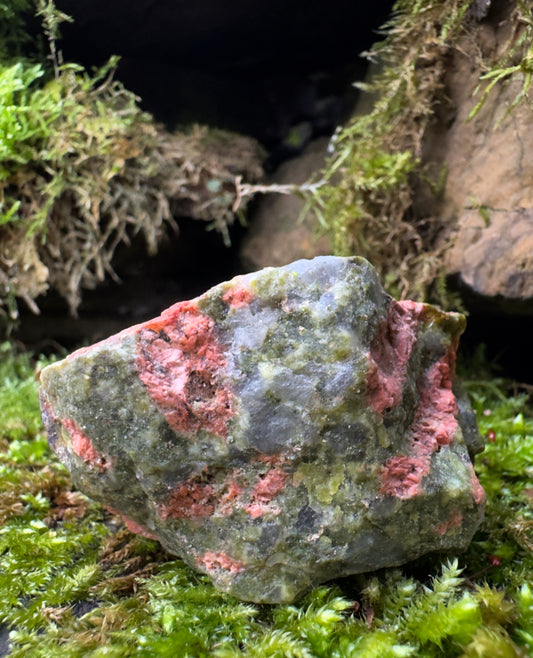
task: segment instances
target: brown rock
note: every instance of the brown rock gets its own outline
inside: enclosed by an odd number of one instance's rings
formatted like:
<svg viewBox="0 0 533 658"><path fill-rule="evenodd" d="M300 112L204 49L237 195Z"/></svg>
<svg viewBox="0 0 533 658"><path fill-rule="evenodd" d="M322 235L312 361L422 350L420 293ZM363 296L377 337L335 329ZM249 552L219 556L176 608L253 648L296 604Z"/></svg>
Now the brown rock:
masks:
<svg viewBox="0 0 533 658"><path fill-rule="evenodd" d="M428 161L433 162L435 174L446 163L447 178L441 201L435 211L447 228L447 238L451 245L445 260L446 272L457 277L461 285L490 305L501 302L519 312L528 313L532 311L533 289L533 157L533 114L528 104L522 100L509 112L510 106L521 91L523 82L520 76L514 76L495 85L481 108L473 118L468 117L480 99L484 86L475 94L482 72L479 55L480 49L486 65L496 61L508 51L516 27L510 4L505 15L478 25L453 54L446 81L446 93L450 103L441 107L440 119L426 139L425 147Z"/></svg>
<svg viewBox="0 0 533 658"><path fill-rule="evenodd" d="M459 272L463 283L477 293L494 298L502 297L512 301L524 301L533 298L533 207L506 211L494 211L490 213L490 222L487 226L477 211L465 212L458 227L457 240L448 257L448 268L453 272Z"/></svg>
<svg viewBox="0 0 533 658"><path fill-rule="evenodd" d="M302 258L310 258L331 253L329 241L325 236L317 237L316 232L317 222L315 214L310 211L301 222L300 218L305 202L298 196L291 194L272 194L265 195L258 200L250 217L250 229L242 244L241 257L246 267L251 270L259 269L270 266L278 267ZM283 163L274 174L270 182L281 185L290 184L303 184L324 167L329 139L322 138L312 142L301 155Z"/></svg>

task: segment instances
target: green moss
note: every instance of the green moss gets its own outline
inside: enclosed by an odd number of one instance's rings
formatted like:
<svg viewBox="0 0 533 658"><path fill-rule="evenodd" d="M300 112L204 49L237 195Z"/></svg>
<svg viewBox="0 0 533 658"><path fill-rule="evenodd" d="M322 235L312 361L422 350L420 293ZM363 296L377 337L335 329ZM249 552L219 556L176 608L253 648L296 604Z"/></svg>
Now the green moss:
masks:
<svg viewBox="0 0 533 658"><path fill-rule="evenodd" d="M117 245L128 245L134 236L143 235L149 253L155 254L166 223L176 229L172 213L209 221L229 242L228 225L234 220L235 175L256 181L262 174L260 149L252 139L217 130L195 127L188 133L169 133L155 125L153 118L139 108L138 98L113 77L119 58L113 57L100 69L89 73L76 63L62 63L57 44L61 22L71 19L56 8L52 0L18 0L0 5L0 184L0 329L17 319L17 300L22 298L33 311L39 311L34 300L51 286L63 296L73 313L80 302L82 288L93 288L108 275L114 276L112 261ZM32 11L42 20L41 48L35 48L28 56L25 21Z"/></svg>
<svg viewBox="0 0 533 658"><path fill-rule="evenodd" d="M490 66L488 71L482 75L479 85L476 90L476 94L482 91L479 100L470 113L469 119L475 117L488 98L493 88L512 78L520 77L522 82L520 90L502 116L496 123L495 128L507 117L520 102L530 104L529 93L533 77L533 20L531 16L532 2L518 1L516 5L516 14L517 36L503 54L501 58Z"/></svg>
<svg viewBox="0 0 533 658"><path fill-rule="evenodd" d="M4 257L4 267L0 267L0 321L3 309L5 320L16 317L15 298L22 297L35 310L34 298L46 290L49 280L64 295L74 310L79 302L79 286L102 278L116 244L128 239L125 229L128 223L119 210L115 210L114 226L106 209L117 190L111 190L108 183L122 179L122 190L128 187L126 180L131 174L131 160L136 157L136 177L154 175L140 157L156 144L156 132L151 117L139 110L136 97L112 78L118 59L113 57L101 70L89 74L76 64L62 64L56 46L61 22L71 19L56 9L52 0L19 1L0 5L0 12L5 20L1 28L12 34L0 51L0 240ZM123 194L130 202L130 215L140 217L133 222L137 231L144 231L150 248L155 249L154 232L162 221L161 210L137 199L136 212L131 212L132 194ZM47 48L29 58L22 53L26 45L25 22L33 10L43 23L42 41L47 41Z"/></svg>
<svg viewBox="0 0 533 658"><path fill-rule="evenodd" d="M22 56L24 47L28 45L30 37L26 30L24 15L32 6L32 0L2 0L0 3L0 61L6 61L12 58Z"/></svg>
<svg viewBox="0 0 533 658"><path fill-rule="evenodd" d="M205 577L195 573L182 562L163 553L156 542L130 535L113 516L72 488L69 477L47 448L38 412L36 366L27 355L16 355L4 344L0 349L0 623L9 628L10 656L62 657L145 656L324 658L429 656L516 657L532 655L533 647L533 416L528 395L514 392L509 383L487 372L481 359L470 365L464 376L482 432L488 439L486 451L478 457L476 468L488 496L486 518L468 551L454 561L438 555L404 567L356 577L316 589L294 605L252 606L216 591Z"/></svg>
<svg viewBox="0 0 533 658"><path fill-rule="evenodd" d="M0 423L1 433L0 438L11 441L23 438L27 444L28 439L34 440L42 429L39 414L39 405L36 395L37 382L28 356L20 355L14 359L12 355L12 349L9 343L2 343L0 347ZM17 443L22 449L22 442Z"/></svg>
<svg viewBox="0 0 533 658"><path fill-rule="evenodd" d="M324 184L314 192L313 204L331 234L334 253L343 255L356 254L368 257L378 269L388 290L397 296L402 295L420 299L427 298L429 287L439 272L439 256L433 249L431 232L416 224L409 215L414 180L421 175L422 139L433 114L433 105L438 91L441 87L444 68L443 52L452 47L463 32L463 19L470 2L466 0L448 0L431 3L414 0L400 0L395 4L393 17L385 29L386 38L375 46L369 56L374 61L379 61L379 67L369 84L357 85L369 96L371 107L368 112L356 115L337 135L334 142L334 152L324 172Z"/></svg>
<svg viewBox="0 0 533 658"><path fill-rule="evenodd" d="M437 109L446 98L445 73L454 51L462 52L460 40L467 36L473 44L482 40L469 12L474 0L396 0L391 21L383 28L384 38L366 54L372 63L370 82L356 84L364 93L361 109L336 135L332 143L333 153L316 187L306 187L308 204L312 206L329 235L334 253L340 255L362 255L369 259L378 270L387 290L397 297L436 301L446 308L461 307L460 299L446 289L443 265L444 250L448 247L443 239L441 222L428 202L429 189L436 199L442 194L447 170L445 162L437 175L425 165L424 141ZM522 77L522 89L508 109L527 99L533 73L531 38L531 2L518 2L516 11L510 6L507 18L514 32L499 62L483 62L477 49L465 53L479 69L481 95L472 115L484 104L494 86L512 77Z"/></svg>

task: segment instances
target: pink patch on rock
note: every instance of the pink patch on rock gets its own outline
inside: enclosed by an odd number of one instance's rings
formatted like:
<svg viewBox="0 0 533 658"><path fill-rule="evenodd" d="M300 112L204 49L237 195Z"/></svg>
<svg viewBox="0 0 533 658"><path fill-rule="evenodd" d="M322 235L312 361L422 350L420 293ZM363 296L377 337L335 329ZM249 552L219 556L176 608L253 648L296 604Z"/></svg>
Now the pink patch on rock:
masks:
<svg viewBox="0 0 533 658"><path fill-rule="evenodd" d="M410 430L411 438L409 449L410 455L393 457L381 468L381 494L390 495L403 499L410 498L420 493L422 480L430 471L432 455L441 447L452 443L458 426L456 417L457 409L456 399L452 390L452 379L455 360L455 351L456 347L453 343L446 354L426 371L423 384L419 388L419 404Z"/></svg>
<svg viewBox="0 0 533 658"><path fill-rule="evenodd" d="M220 373L226 365L224 351L218 340L214 319L200 313L194 302L182 302L171 307L158 318L142 325L138 333L138 347L137 366L140 378L151 398L164 415L169 425L175 430L186 435L193 435L202 429L222 437L228 435L228 421L233 415L233 395L229 388L221 383Z"/></svg>
<svg viewBox="0 0 533 658"><path fill-rule="evenodd" d="M159 515L164 521L168 518L181 519L195 519L209 517L214 513L217 500L215 486L193 478L177 485L173 490L167 503L159 508Z"/></svg>
<svg viewBox="0 0 533 658"><path fill-rule="evenodd" d="M122 518L126 526L130 532L143 536L148 539L154 540L158 539L156 535L152 533L147 529L143 526L128 518L122 515Z"/></svg>
<svg viewBox="0 0 533 658"><path fill-rule="evenodd" d="M369 391L369 402L372 408L379 414L396 406L401 402L403 388L406 378L409 359L417 339L419 321L424 312L425 304L409 301L403 301L397 302L393 300L389 306L386 320L380 326L370 348L367 381L367 387Z"/></svg>
<svg viewBox="0 0 533 658"><path fill-rule="evenodd" d="M92 467L96 468L102 472L110 468L111 464L110 460L96 449L89 438L76 424L73 420L67 418L62 421L62 424L69 434L71 439L72 450L75 454Z"/></svg>
<svg viewBox="0 0 533 658"><path fill-rule="evenodd" d="M237 480L242 474L242 469L235 469L229 472L223 480L217 483L214 477L206 468L202 474L192 477L185 481L177 484L172 491L167 503L159 507L158 513L164 521L168 518L183 519L202 519L216 514L222 516L229 516L235 508L239 498L243 493L243 489Z"/></svg>
<svg viewBox="0 0 533 658"><path fill-rule="evenodd" d="M452 388L452 372L455 354L452 347L447 354L429 368L426 373L424 385L420 393L420 400L411 429L413 448L417 454L431 455L436 449L444 445L450 445L453 441L458 425L456 417L457 411L457 404Z"/></svg>
<svg viewBox="0 0 533 658"><path fill-rule="evenodd" d="M107 510L112 514L120 517L130 532L143 536L148 539L157 540L157 536L151 532L144 526L132 520L125 516L114 508L108 506Z"/></svg>
<svg viewBox="0 0 533 658"><path fill-rule="evenodd" d="M485 492L474 470L473 466L470 466L471 470L471 476L470 480L472 489L472 493L473 497L475 503L479 505L485 502L486 496Z"/></svg>
<svg viewBox="0 0 533 658"><path fill-rule="evenodd" d="M232 558L223 552L221 551L216 552L208 551L197 559L197 563L200 568L204 568L209 572L224 570L234 574L242 572L245 568L245 564L238 560Z"/></svg>
<svg viewBox="0 0 533 658"><path fill-rule="evenodd" d="M457 512L448 519L444 521L435 527L435 532L442 537L450 530L455 530L460 527L463 522L463 516L461 512Z"/></svg>
<svg viewBox="0 0 533 658"><path fill-rule="evenodd" d="M235 506L240 497L243 493L242 487L235 481L230 481L227 488L227 491L221 496L216 508L216 513L222 516L230 516L235 508ZM234 477L233 473L230 477Z"/></svg>
<svg viewBox="0 0 533 658"><path fill-rule="evenodd" d="M272 506L272 501L283 489L290 475L278 467L273 467L264 474L260 475L255 483L250 483L240 468L229 471L223 479L217 482L215 475L206 469L202 473L177 484L171 492L167 502L158 508L158 514L164 521L168 518L181 519L201 519L213 516L229 516L237 509L243 509L254 518L270 513L278 514L281 510ZM263 461L260 457L257 461Z"/></svg>
<svg viewBox="0 0 533 658"><path fill-rule="evenodd" d="M402 499L407 499L415 496L419 493L421 481L429 472L429 461L424 457L396 456L387 461L381 471L381 486L380 493L383 495L393 496Z"/></svg>
<svg viewBox="0 0 533 658"><path fill-rule="evenodd" d="M279 513L280 510L271 508L270 504L275 497L282 491L289 477L289 474L276 467L271 469L265 474L261 476L255 485L251 496L250 503L244 508L253 518L257 518L268 512L273 513Z"/></svg>
<svg viewBox="0 0 533 658"><path fill-rule="evenodd" d="M462 514L459 510L447 520L439 524L435 528L435 532L440 536L444 536L448 531L460 528L462 524Z"/></svg>
<svg viewBox="0 0 533 658"><path fill-rule="evenodd" d="M223 296L223 300L226 304L232 308L240 308L249 305L253 298L254 297L250 290L244 287L236 286L227 290Z"/></svg>
<svg viewBox="0 0 533 658"><path fill-rule="evenodd" d="M273 468L261 477L253 489L252 497L259 502L269 503L274 497L278 495L284 487L288 477L287 473L278 468Z"/></svg>

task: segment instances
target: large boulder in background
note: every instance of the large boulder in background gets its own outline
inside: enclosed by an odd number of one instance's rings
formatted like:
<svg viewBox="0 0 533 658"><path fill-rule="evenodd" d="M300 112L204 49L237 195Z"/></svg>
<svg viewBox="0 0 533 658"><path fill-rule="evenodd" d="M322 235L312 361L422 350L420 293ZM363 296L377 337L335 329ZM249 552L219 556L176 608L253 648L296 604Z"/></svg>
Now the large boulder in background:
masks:
<svg viewBox="0 0 533 658"><path fill-rule="evenodd" d="M446 89L436 115L436 120L425 138L426 162L437 176L444 166L447 173L445 186L439 199L433 202L434 212L446 228L446 240L450 245L445 258L446 272L455 278L469 303L482 310L510 312L533 316L533 134L533 111L524 98L515 104L521 95L524 79L518 73L503 79L496 84L477 113L470 116L488 81L480 84L480 76L487 70L503 65L512 66L521 57L520 50L512 61L508 54L522 29L514 3L493 3L494 7L451 54L444 81Z"/></svg>
<svg viewBox="0 0 533 658"><path fill-rule="evenodd" d="M84 492L122 514L131 529L159 539L164 547L211 577L216 586L244 599L259 602L289 602L310 587L336 577L401 564L431 551L466 548L482 517L485 497L468 456L480 450L479 439L469 404L457 392L454 380L455 353L465 317L411 301L396 302L384 292L374 269L363 259L325 256L239 277L215 287L196 299L174 305L157 318L129 329L43 369L41 396L43 415L51 446Z"/></svg>

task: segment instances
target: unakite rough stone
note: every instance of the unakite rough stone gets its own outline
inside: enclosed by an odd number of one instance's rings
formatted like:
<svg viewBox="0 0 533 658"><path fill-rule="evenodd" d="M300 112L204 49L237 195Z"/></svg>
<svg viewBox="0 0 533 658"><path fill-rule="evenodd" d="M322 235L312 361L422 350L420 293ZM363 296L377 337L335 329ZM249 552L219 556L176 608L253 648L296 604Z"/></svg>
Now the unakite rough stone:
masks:
<svg viewBox="0 0 533 658"><path fill-rule="evenodd" d="M216 586L241 598L258 602L289 602L310 587L336 577L401 564L431 551L466 548L482 517L485 497L468 456L480 450L475 422L465 399L457 395L453 377L456 347L465 323L463 316L411 301L397 302L384 292L373 267L363 259L325 256L239 277L215 287L194 300L175 304L158 317L77 352L43 370L41 394L43 416L52 447L82 491L122 515L131 530L157 538L166 549L210 576Z"/></svg>

